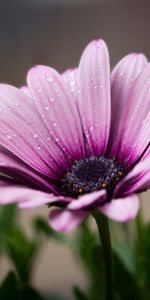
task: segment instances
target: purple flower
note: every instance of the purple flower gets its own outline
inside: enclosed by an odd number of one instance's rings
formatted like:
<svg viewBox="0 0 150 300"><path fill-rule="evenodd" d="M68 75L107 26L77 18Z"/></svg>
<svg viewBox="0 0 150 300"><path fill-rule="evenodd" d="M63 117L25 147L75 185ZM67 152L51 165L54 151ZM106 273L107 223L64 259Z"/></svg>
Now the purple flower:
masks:
<svg viewBox="0 0 150 300"><path fill-rule="evenodd" d="M107 48L103 40L91 42L84 51L77 69L69 70L61 75L51 68L44 66L37 66L31 69L27 76L27 86L19 89L9 85L0 84L0 140L1 144L0 157L0 171L2 172L0 184L0 203L4 204L17 202L20 208L30 208L46 204L50 207L55 206L49 214L49 224L58 231L69 231L79 224L84 218L88 216L94 207L98 207L101 212L112 219L123 222L134 218L138 212L139 204L138 196L135 194L150 188L150 150L149 146L150 138L150 66L143 54L134 53L126 56L118 63L110 75L109 57Z"/></svg>

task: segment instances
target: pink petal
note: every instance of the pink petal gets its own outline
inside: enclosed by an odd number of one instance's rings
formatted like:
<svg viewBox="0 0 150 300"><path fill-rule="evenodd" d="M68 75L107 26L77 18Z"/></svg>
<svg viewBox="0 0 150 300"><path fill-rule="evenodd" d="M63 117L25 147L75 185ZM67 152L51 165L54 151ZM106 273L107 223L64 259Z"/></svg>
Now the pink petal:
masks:
<svg viewBox="0 0 150 300"><path fill-rule="evenodd" d="M79 159L84 156L84 145L82 129L80 120L76 105L66 85L63 81L61 76L54 70L48 67L42 66L37 66L29 71L28 78L28 82L30 90L33 95L33 99L35 99L35 103L46 126L50 129L50 133L53 138L63 151L69 155L72 160Z"/></svg>
<svg viewBox="0 0 150 300"><path fill-rule="evenodd" d="M135 218L138 212L139 208L139 200L137 196L133 194L134 195L129 196L129 197L117 199L113 199L110 203L105 204L99 208L102 213L111 219L121 222L126 222Z"/></svg>
<svg viewBox="0 0 150 300"><path fill-rule="evenodd" d="M19 208L24 209L29 209L39 207L45 204L49 204L53 203L57 204L57 202L61 202L62 204L66 204L69 202L64 197L60 196L59 197L52 194L50 194L42 193L38 191L36 194L36 192L31 195L31 192L29 195L29 200L27 201L23 201L18 203Z"/></svg>
<svg viewBox="0 0 150 300"><path fill-rule="evenodd" d="M112 106L112 110L111 125L110 136L109 145L113 156L114 152L113 149L118 142L120 135L119 137L120 124L122 120L125 108L128 103L130 95L133 85L134 82L140 73L147 64L147 60L145 56L143 54L133 53L124 57L116 66L112 72L111 79L111 84Z"/></svg>
<svg viewBox="0 0 150 300"><path fill-rule="evenodd" d="M28 98L32 99L32 96L28 87L27 86L23 86L20 88L21 92L23 92Z"/></svg>
<svg viewBox="0 0 150 300"><path fill-rule="evenodd" d="M49 225L55 230L61 232L67 232L72 230L77 226L87 217L89 213L85 211L71 211L63 209L54 209L56 210L52 210L49 215Z"/></svg>
<svg viewBox="0 0 150 300"><path fill-rule="evenodd" d="M70 92L71 92L72 96L76 102L78 100L79 92L80 94L79 86L78 73L78 69L70 69L66 71L62 74L62 77L64 81L67 85Z"/></svg>
<svg viewBox="0 0 150 300"><path fill-rule="evenodd" d="M4 173L9 176L16 179L21 183L29 185L36 185L36 187L49 191L57 193L55 188L54 188L52 183L50 183L50 179L37 172L14 155L5 149L1 147L0 150L0 172Z"/></svg>
<svg viewBox="0 0 150 300"><path fill-rule="evenodd" d="M72 201L70 203L67 208L71 210L76 210L80 209L79 210L84 208L88 208L88 206L89 206L95 203L95 202L99 202L100 205L105 199L106 197L106 190L102 189L104 190L97 191L87 194L84 195L79 197L79 198Z"/></svg>
<svg viewBox="0 0 150 300"><path fill-rule="evenodd" d="M142 158L143 161L145 158L149 158L150 156L150 142L149 145L144 154Z"/></svg>
<svg viewBox="0 0 150 300"><path fill-rule="evenodd" d="M126 196L132 193L136 192L140 192L150 188L150 157L144 160L139 162L128 175L123 178L118 184L116 187L115 192L115 197L118 197L122 195Z"/></svg>
<svg viewBox="0 0 150 300"><path fill-rule="evenodd" d="M24 186L3 182L1 179L0 184L0 205L10 204L18 202L20 203L20 207L22 206L23 208L23 203L21 206L21 202L25 202L26 204L24 207L28 208L42 205L48 203L54 202L59 200L63 200L63 197L54 196L53 194L47 193L32 189L24 187Z"/></svg>
<svg viewBox="0 0 150 300"><path fill-rule="evenodd" d="M150 124L150 91L149 93L150 87L150 64L147 65L135 81L132 88L128 98L128 102L124 108L119 124L118 134L116 138L115 137L115 142L111 151L111 156L116 155L119 160L125 161L128 166L132 164L136 161L143 152L147 146L149 142L150 130L149 132Z"/></svg>
<svg viewBox="0 0 150 300"><path fill-rule="evenodd" d="M2 84L0 86L0 130L0 137L1 145L5 147L19 158L36 170L47 176L57 179L62 175L68 166L69 168L70 162L66 156L51 137L49 132L37 111L36 110L32 102L30 103L29 99L19 90L11 86Z"/></svg>
<svg viewBox="0 0 150 300"><path fill-rule="evenodd" d="M80 63L79 68L79 85L80 91L78 105L87 141L89 147L88 151L88 155L99 155L104 153L105 151L108 139L110 124L110 75L109 56L108 52L107 47L103 40L98 40L100 41L95 41L89 44L83 53Z"/></svg>

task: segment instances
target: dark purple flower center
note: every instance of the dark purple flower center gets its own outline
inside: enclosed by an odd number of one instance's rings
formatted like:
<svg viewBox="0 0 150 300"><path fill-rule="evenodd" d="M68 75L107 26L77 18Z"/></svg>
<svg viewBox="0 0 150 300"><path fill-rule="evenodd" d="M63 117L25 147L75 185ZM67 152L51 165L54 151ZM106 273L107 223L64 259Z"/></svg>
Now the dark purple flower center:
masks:
<svg viewBox="0 0 150 300"><path fill-rule="evenodd" d="M61 181L61 194L75 198L82 194L88 193L99 190L103 189L107 189L109 195L111 194L117 182L121 179L124 174L124 168L122 162L118 162L114 159L110 159L106 157L100 156L92 156L89 158L82 159L78 161L74 161L71 168L65 174Z"/></svg>

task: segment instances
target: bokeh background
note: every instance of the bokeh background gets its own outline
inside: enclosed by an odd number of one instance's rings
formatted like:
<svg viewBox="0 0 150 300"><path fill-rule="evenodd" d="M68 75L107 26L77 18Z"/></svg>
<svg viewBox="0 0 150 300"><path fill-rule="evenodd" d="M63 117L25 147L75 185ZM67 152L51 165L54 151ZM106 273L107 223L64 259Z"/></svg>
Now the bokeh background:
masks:
<svg viewBox="0 0 150 300"><path fill-rule="evenodd" d="M144 52L150 60L150 38L149 34L150 24L150 1L127 0L38 0L0 0L0 81L19 86L24 85L27 70L32 66L36 64L44 64L52 66L61 72L69 67L73 67L77 65L81 54L87 43L93 39L101 37L107 42L110 51L111 67L123 56L130 52ZM86 282L84 272L77 262L71 251L66 247L50 242L43 250L35 269L33 281L35 286L40 290L46 291L50 290L60 292L70 300L72 299L71 292L71 286L77 284L84 286ZM21 212L20 218L25 227L25 230L30 233L30 221L33 215L43 215L47 218L48 210L44 206L42 209ZM150 208L149 199L150 193L146 193L142 195L142 206L144 213L146 219L150 219ZM1 263L0 277L3 276L10 267L8 261L3 260Z"/></svg>

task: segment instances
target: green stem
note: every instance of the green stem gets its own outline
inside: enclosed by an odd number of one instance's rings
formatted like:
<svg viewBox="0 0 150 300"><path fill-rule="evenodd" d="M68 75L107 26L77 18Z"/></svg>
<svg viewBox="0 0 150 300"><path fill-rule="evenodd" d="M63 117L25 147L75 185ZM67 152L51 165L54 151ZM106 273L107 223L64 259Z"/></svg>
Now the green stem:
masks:
<svg viewBox="0 0 150 300"><path fill-rule="evenodd" d="M105 280L105 294L106 300L114 300L114 287L113 280L114 282L113 267L112 253L110 235L109 228L108 219L97 210L94 210L93 215L94 218L96 222L98 228L99 236L101 241L103 253L104 260Z"/></svg>

